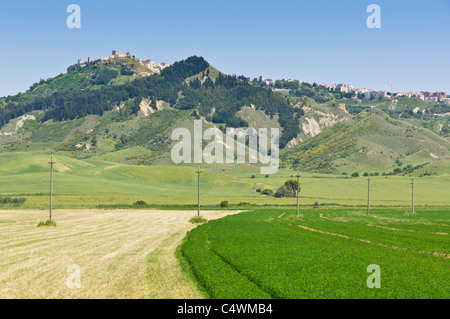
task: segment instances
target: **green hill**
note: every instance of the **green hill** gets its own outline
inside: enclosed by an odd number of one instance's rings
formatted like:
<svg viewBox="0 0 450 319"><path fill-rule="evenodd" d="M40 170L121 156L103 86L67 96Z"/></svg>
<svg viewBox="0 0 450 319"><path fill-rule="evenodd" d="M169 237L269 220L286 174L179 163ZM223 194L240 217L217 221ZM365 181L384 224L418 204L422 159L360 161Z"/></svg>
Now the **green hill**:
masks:
<svg viewBox="0 0 450 319"><path fill-rule="evenodd" d="M56 92L61 91L67 91L92 90L99 89L104 86L111 86L124 84L133 80L139 73L144 72L152 74L152 71L130 58L112 58L105 61L95 61L83 67L72 66L68 68L68 72L46 80L42 79L38 82L34 83L26 92L4 98L0 98L0 105L12 107L21 103L33 102L37 99L51 95Z"/></svg>
<svg viewBox="0 0 450 319"><path fill-rule="evenodd" d="M172 130L178 127L192 128L194 119L202 119L205 127L217 127L223 131L228 127L280 128L283 165L315 172L349 174L353 172L404 175L448 174L450 148L448 116L445 116L446 106L427 103L417 99L402 98L390 99L336 100L320 86L303 83L288 96L248 81L245 77L223 74L202 58L194 56L178 62L156 74L130 58L118 58L95 62L84 67L71 66L67 73L36 83L26 92L10 97L0 98L0 152L63 152L65 156L77 159L91 159L126 164L151 165L171 165L170 153L173 142L170 137Z"/></svg>
<svg viewBox="0 0 450 319"><path fill-rule="evenodd" d="M359 172L394 174L425 174L438 173L437 167L450 160L450 142L428 130L411 124L405 121L393 119L381 110L371 109L362 112L352 118L326 129L317 135L290 149L286 149L282 158L291 165L304 169L325 172L337 172L346 173Z"/></svg>

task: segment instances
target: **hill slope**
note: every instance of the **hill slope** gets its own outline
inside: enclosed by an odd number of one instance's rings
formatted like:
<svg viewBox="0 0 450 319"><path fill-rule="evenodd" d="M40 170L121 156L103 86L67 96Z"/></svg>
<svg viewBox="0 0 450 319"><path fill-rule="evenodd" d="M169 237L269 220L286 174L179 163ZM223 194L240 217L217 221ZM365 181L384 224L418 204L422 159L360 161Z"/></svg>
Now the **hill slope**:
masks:
<svg viewBox="0 0 450 319"><path fill-rule="evenodd" d="M342 172L347 173L356 172L406 174L416 173L421 174L427 173L427 166L442 161L448 161L450 157L450 142L426 129L412 125L407 122L390 118L387 114L380 110L369 110L360 113L356 116L327 129L308 140L284 152L283 159L292 165L304 169L326 172Z"/></svg>
<svg viewBox="0 0 450 319"><path fill-rule="evenodd" d="M357 172L405 174L426 174L448 172L450 144L447 134L448 119L444 116L437 118L404 118L418 102L412 99L400 99L397 106L403 113L393 113L385 108L395 101L385 100L354 102L346 100L347 110L329 96L321 103L322 87L315 86L321 95L312 97L300 90L293 96L284 96L266 87L255 85L242 76L229 76L218 71L202 58L194 56L163 69L160 74L153 74L143 66L131 59L119 58L104 61L81 68L69 68L68 73L35 84L26 92L12 97L0 98L0 152L58 151L75 158L92 158L127 164L171 164L169 153L174 142L169 138L174 128L184 127L192 130L194 119L202 119L205 128L216 127L224 131L228 127L279 128L281 133L282 160L288 165L311 171L347 173ZM419 109L430 105L420 104ZM372 109L365 102L374 104Z"/></svg>

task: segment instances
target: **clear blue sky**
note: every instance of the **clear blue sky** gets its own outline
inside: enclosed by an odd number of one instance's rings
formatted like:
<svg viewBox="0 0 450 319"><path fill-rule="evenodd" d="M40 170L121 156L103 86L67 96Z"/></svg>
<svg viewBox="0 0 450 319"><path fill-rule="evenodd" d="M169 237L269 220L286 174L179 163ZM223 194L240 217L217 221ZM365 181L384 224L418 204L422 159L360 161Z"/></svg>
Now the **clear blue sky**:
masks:
<svg viewBox="0 0 450 319"><path fill-rule="evenodd" d="M108 56L113 49L130 52L138 57L172 63L192 55L200 55L222 72L255 77L261 75L272 79L291 78L320 83L349 83L357 87L388 90L388 81L400 83L396 91L430 90L450 92L450 0L430 0L426 1L408 0L316 0L312 1L290 0L267 1L263 0L177 0L150 1L138 0L117 1L113 0L46 0L38 1L0 0L0 96L11 95L25 90L33 83L62 73L79 58ZM81 7L82 29L68 29L66 8L73 2ZM381 29L368 29L366 8L371 2L381 6Z"/></svg>

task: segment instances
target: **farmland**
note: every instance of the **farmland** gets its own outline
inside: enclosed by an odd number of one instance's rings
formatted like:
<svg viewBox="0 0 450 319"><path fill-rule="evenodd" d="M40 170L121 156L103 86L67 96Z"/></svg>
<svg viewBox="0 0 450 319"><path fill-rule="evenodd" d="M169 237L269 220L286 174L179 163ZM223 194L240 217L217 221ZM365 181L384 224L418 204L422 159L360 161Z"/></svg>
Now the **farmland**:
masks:
<svg viewBox="0 0 450 319"><path fill-rule="evenodd" d="M6 298L329 298L448 298L449 266L449 213L448 167L442 165L443 175L415 177L415 192L416 216L409 216L411 200L410 176L371 176L371 198L372 214L367 218L364 207L367 199L367 180L363 176L355 178L343 175L301 172L300 219L294 217L295 198L275 198L261 194L262 189L275 190L297 173L283 167L276 175L260 175L258 167L247 165L218 165L202 167L200 195L203 214L210 222L197 228L189 222L197 202L197 177L193 166L156 166L130 165L108 161L102 158L73 158L60 151L55 153L53 208L57 227L37 227L38 222L47 220L49 201L49 168L47 151L0 153L0 198L7 199L0 203L0 297ZM380 265L382 273L382 289L368 289L366 267L371 264ZM66 286L67 266L78 264L82 271L82 288L70 289ZM223 200L228 202L227 211L215 211ZM310 208L317 199L322 207L318 211ZM233 213L237 210L247 212L215 220ZM143 201L149 205L133 205L138 201Z"/></svg>
<svg viewBox="0 0 450 319"><path fill-rule="evenodd" d="M450 217L447 210L438 209L420 210L414 216L401 209L375 209L369 217L362 209L322 208L318 210L303 209L298 219L293 210L264 210L247 212L210 222L190 231L180 250L190 266L200 288L207 297L218 298L450 298L450 256L449 235ZM365 283L370 274L365 270L372 264L379 265L381 270L381 289L369 289Z"/></svg>
<svg viewBox="0 0 450 319"><path fill-rule="evenodd" d="M155 205L196 205L196 180L195 167L181 166L158 166L128 165L101 160L85 159L75 159L57 152L54 170L54 207L58 209L73 208L95 208L106 205L130 205L139 200ZM222 201L226 200L233 204L244 202L257 205L295 205L295 198L274 198L262 195L257 189L270 189L274 191L297 172L287 169L280 169L276 175L265 176L259 174L259 168L247 165L234 166L217 165L202 168L204 172L201 177L201 205L217 205ZM17 153L0 153L0 194L6 196L18 196L28 199L21 208L48 209L49 175L48 154L43 152ZM302 172L300 201L301 205L311 206L317 200L321 203L345 205L362 205L366 204L367 182L364 177L354 178L342 175ZM402 206L410 204L411 192L409 185L410 177L398 176L372 177L371 205ZM439 206L448 206L450 176L446 172L439 176L416 177L416 205ZM3 205L2 208L14 208Z"/></svg>
<svg viewBox="0 0 450 319"><path fill-rule="evenodd" d="M32 210L0 210L0 298L196 298L200 296L193 284L186 280L174 255L175 248L180 244L187 231L195 227L187 221L196 214L192 211L172 211L80 210L58 210L53 213L58 227L36 227L39 221L47 218L47 212ZM67 270L70 265L79 265L81 272L81 288L69 289L66 282L70 274ZM235 212L210 212L202 212L207 219L215 219Z"/></svg>

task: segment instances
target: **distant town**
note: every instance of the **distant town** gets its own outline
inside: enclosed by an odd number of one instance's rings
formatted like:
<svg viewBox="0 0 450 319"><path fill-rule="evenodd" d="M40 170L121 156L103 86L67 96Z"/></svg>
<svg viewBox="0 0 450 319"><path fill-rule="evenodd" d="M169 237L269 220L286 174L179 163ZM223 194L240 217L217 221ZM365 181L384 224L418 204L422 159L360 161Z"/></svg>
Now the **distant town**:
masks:
<svg viewBox="0 0 450 319"><path fill-rule="evenodd" d="M381 91L383 90L377 91L365 88L354 88L352 85L340 83L335 85L325 84L320 85L324 87L331 93L336 93L338 92L345 93L352 99L357 99L363 97L368 99L373 98L384 98L387 96L391 96L391 92ZM441 102L445 102L446 104L450 104L450 96L445 92L435 92L422 91L418 92L393 92L393 97L410 97L418 98L424 101L434 103ZM276 80L270 79L261 76L258 78L247 78L248 81L253 82L261 83L268 87L271 87L275 91L282 91L287 89L276 88ZM300 85L302 81L291 79L283 79L283 81L290 82L298 81ZM388 83L394 87L395 83Z"/></svg>
<svg viewBox="0 0 450 319"><path fill-rule="evenodd" d="M69 67L68 70L74 67L82 68L88 65L95 64L103 61L107 61L116 58L128 58L132 59L137 62L146 67L154 73L160 73L164 69L171 65L163 61L159 64L150 59L146 60L143 60L134 56L132 56L130 52L124 53L117 50L113 50L111 55L107 57L101 58L94 60L90 57L87 58L87 61L83 61L82 58L78 59L77 63ZM151 74L143 72L144 73L138 74L143 76L147 75Z"/></svg>
<svg viewBox="0 0 450 319"><path fill-rule="evenodd" d="M396 92L376 91L365 88L356 88L349 84L340 83L335 85L325 84L320 85L324 87L331 93L345 93L349 98L354 99L364 98L368 99L372 98L398 97L411 97L420 99L423 101L434 103L443 102L450 105L450 97L447 93L442 91L434 92L423 91L417 92ZM69 67L68 70L75 68L81 68L93 64L117 58L127 58L132 59L149 69L154 73L159 73L164 69L171 65L165 62L157 63L150 59L144 60L136 57L129 52L123 53L117 50L113 50L110 56L94 60L90 57L85 61L78 59L77 63ZM263 76L261 76L257 78L246 77L248 81L262 84L273 89L275 91L282 91L288 89L276 88L276 80L271 79L267 79ZM290 82L298 81L300 85L303 81L291 79L283 79L283 81ZM147 76L151 73L141 72L139 76ZM398 84L389 82L392 91L393 86Z"/></svg>

